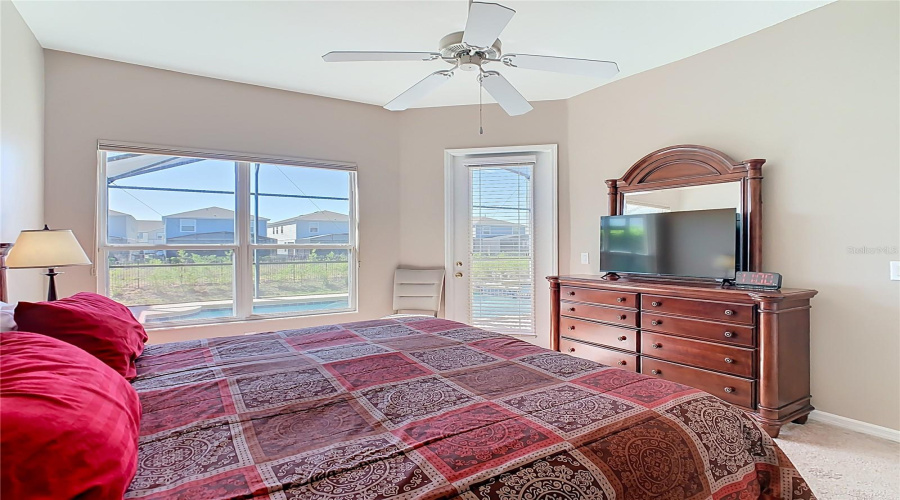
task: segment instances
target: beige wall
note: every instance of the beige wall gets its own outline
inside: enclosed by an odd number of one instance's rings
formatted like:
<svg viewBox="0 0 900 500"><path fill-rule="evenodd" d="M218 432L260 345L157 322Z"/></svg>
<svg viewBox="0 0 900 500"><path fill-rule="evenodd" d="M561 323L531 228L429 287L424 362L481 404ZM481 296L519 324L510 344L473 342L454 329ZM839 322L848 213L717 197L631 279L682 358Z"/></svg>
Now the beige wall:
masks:
<svg viewBox="0 0 900 500"><path fill-rule="evenodd" d="M398 115L373 106L188 75L49 50L45 51L46 67L46 217L51 226L72 229L85 249L93 256L97 160L97 139L104 139L219 150L356 162L358 166L361 239L360 246L359 313L226 325L151 332L152 342L298 327L376 317L390 313L393 271L399 261L399 206ZM69 269L59 281L61 295L96 289L96 281L87 267Z"/></svg>
<svg viewBox="0 0 900 500"><path fill-rule="evenodd" d="M672 144L693 143L714 147L737 159L766 158L764 188L765 269L784 273L786 286L814 288L821 292L812 302L812 402L820 410L896 429L900 427L900 283L889 280L889 260L900 260L898 254L850 254L847 247L900 245L900 95L899 3L893 2L838 2L688 59L618 81L568 101L568 195L560 197L571 217L560 222L571 236L570 271L592 272L594 266L579 265L578 251L598 252L597 219L606 213L605 179L619 177L630 165L649 152Z"/></svg>
<svg viewBox="0 0 900 500"><path fill-rule="evenodd" d="M485 105L484 110L484 135L479 135L478 106L467 106L413 109L400 113L400 165L401 261L404 265L424 267L444 267L444 150L448 149L553 144L559 144L558 163L560 182L560 198L566 193L567 138L566 105L564 101L533 102L534 110L522 116L510 117L496 105ZM560 259L562 269L568 266L568 245L569 235L566 227L560 227ZM564 220L569 216L560 205L560 220Z"/></svg>
<svg viewBox="0 0 900 500"><path fill-rule="evenodd" d="M558 176L563 180L567 158L566 106L564 101L533 102L534 110L522 116L510 117L497 105L484 106L484 134L480 136L478 106L467 106L415 109L401 112L400 147L401 186L400 193L401 233L401 264L412 267L444 267L444 219L444 151L450 149L558 144ZM567 268L569 251L567 226L559 225L559 252L561 269ZM539 329L535 338L522 338L546 348L550 345L549 329ZM568 216L562 203L560 209L560 221ZM560 196L567 192L566 184L560 180ZM540 275L536 286L549 286Z"/></svg>
<svg viewBox="0 0 900 500"><path fill-rule="evenodd" d="M43 222L43 188L44 64L42 49L10 0L1 0L0 5L0 94L0 193L0 242L13 242L22 229L41 229ZM41 300L43 281L39 270L9 270L10 301L27 300Z"/></svg>

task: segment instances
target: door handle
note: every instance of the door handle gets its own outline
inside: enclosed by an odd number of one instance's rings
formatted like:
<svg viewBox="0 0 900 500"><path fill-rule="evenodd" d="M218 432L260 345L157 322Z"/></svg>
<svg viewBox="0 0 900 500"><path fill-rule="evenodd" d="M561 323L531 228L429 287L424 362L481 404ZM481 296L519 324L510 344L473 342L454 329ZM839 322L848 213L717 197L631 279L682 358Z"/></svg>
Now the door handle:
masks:
<svg viewBox="0 0 900 500"><path fill-rule="evenodd" d="M460 278L464 275L463 274L462 272L456 272L455 275L455 277Z"/></svg>

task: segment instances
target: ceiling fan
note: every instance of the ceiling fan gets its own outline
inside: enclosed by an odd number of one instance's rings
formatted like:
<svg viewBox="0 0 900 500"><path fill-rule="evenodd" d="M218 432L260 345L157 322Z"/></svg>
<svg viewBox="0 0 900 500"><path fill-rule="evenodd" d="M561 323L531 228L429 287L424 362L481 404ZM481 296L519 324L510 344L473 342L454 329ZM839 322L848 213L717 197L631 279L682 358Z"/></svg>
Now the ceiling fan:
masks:
<svg viewBox="0 0 900 500"><path fill-rule="evenodd" d="M385 61L431 61L440 59L453 65L451 69L434 72L385 105L385 109L394 111L405 110L448 81L457 70L478 71L478 80L483 87L510 116L521 115L534 109L500 72L484 69L485 64L500 62L509 67L564 73L601 78L609 78L619 73L616 62L537 55L517 54L502 54L499 36L515 14L513 9L494 3L470 2L468 17L464 31L452 33L441 39L438 52L333 51L323 55L325 62Z"/></svg>

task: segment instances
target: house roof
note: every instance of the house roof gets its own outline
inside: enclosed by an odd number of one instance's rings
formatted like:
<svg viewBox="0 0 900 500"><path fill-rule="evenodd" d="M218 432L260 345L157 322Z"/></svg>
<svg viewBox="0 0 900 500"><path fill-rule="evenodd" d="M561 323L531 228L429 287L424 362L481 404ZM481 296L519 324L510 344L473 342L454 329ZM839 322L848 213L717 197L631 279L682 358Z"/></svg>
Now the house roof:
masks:
<svg viewBox="0 0 900 500"><path fill-rule="evenodd" d="M165 227L161 220L137 220L137 230L140 232L149 232L157 230L161 230Z"/></svg>
<svg viewBox="0 0 900 500"><path fill-rule="evenodd" d="M207 208L172 214L164 216L164 218L181 218L204 219L234 219L234 211L219 207L207 207ZM259 217L260 220L268 221L270 219L263 217Z"/></svg>
<svg viewBox="0 0 900 500"><path fill-rule="evenodd" d="M117 216L134 217L129 214L113 210L109 209L111 210L108 210L108 216Z"/></svg>
<svg viewBox="0 0 900 500"><path fill-rule="evenodd" d="M519 226L524 225L524 224L498 219L487 217L476 217L472 220L477 223L491 225L496 225Z"/></svg>
<svg viewBox="0 0 900 500"><path fill-rule="evenodd" d="M322 210L310 213L301 215L275 222L271 223L270 226L276 226L288 224L300 221L318 221L316 222L348 221L349 219L348 215L325 210Z"/></svg>

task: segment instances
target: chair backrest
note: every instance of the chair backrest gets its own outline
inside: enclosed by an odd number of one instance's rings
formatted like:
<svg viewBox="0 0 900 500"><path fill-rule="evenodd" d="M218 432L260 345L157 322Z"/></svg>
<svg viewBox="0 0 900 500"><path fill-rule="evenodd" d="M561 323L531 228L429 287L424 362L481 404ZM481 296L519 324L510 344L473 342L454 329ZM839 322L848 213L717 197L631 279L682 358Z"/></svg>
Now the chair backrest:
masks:
<svg viewBox="0 0 900 500"><path fill-rule="evenodd" d="M440 308L444 277L444 269L398 269L395 271L394 284L393 309L398 313L404 311L429 312L436 315Z"/></svg>

